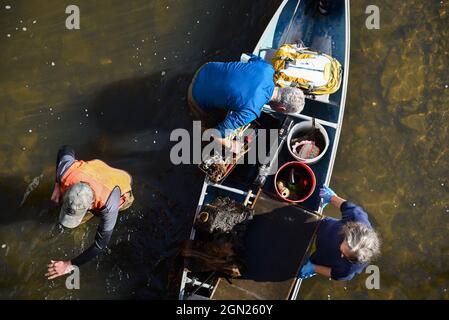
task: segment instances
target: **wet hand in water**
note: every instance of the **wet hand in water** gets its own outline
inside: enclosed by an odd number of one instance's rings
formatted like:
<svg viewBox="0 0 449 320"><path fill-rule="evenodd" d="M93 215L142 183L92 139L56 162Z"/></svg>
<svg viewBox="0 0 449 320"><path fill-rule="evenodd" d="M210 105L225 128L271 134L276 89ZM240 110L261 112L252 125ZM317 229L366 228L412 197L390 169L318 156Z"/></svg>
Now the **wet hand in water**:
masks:
<svg viewBox="0 0 449 320"><path fill-rule="evenodd" d="M51 201L52 201L57 204L59 204L61 196L61 194L60 189L58 184L56 183L51 197Z"/></svg>
<svg viewBox="0 0 449 320"><path fill-rule="evenodd" d="M73 269L72 265L70 261L55 261L51 260L50 264L48 264L48 271L45 275L49 280L54 279L60 276L70 273Z"/></svg>

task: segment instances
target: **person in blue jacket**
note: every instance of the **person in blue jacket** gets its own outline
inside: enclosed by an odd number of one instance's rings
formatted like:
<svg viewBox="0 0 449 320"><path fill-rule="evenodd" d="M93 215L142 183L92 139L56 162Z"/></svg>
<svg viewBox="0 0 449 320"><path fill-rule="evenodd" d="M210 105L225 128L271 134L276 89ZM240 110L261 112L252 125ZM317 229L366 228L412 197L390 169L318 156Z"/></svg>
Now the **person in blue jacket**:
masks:
<svg viewBox="0 0 449 320"><path fill-rule="evenodd" d="M377 234L373 229L368 219L367 213L359 206L340 197L331 189L327 187L323 187L320 191L320 197L322 197L325 205L330 203L341 210L342 216L340 220L328 217L324 218L319 225L315 242L316 246L316 250L301 268L300 277L305 278L311 277L317 273L335 280L350 280L357 274L361 273L373 259L380 254L380 241Z"/></svg>
<svg viewBox="0 0 449 320"><path fill-rule="evenodd" d="M264 105L267 104L276 111L286 113L300 113L304 106L304 94L301 89L289 87L282 88L276 87L273 78L275 71L272 65L252 54L247 62L211 62L204 65L197 71L190 85L188 93L188 102L196 117L206 121L206 127L217 120L217 116L221 121L216 127L218 134L214 135L215 140L234 151L236 146L224 138L234 131L258 118Z"/></svg>

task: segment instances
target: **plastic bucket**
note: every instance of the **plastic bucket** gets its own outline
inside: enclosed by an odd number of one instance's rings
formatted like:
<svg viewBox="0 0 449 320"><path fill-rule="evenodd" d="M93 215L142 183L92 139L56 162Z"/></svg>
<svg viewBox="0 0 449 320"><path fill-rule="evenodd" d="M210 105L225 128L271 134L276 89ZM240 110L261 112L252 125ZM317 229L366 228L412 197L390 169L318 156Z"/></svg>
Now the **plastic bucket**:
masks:
<svg viewBox="0 0 449 320"><path fill-rule="evenodd" d="M313 164L319 161L324 155L328 149L330 142L329 137L324 127L320 124L316 122L314 127L313 121L302 121L304 122L297 123L290 131L287 138L287 146L290 153L295 159L301 162L308 164ZM316 145L320 150L319 154L313 158L307 159L302 158L292 150L293 145L292 140L299 137L303 134L314 131L312 130L318 129L321 135L315 138L317 138L315 142Z"/></svg>
<svg viewBox="0 0 449 320"><path fill-rule="evenodd" d="M316 187L316 178L311 168L303 162L293 161L295 162L289 162L283 165L277 172L275 176L274 182L277 195L285 201L292 203L298 203L306 201L313 193ZM283 183L285 187L287 187L289 195L287 197L280 183ZM290 191L289 187L294 184L295 193L291 192ZM292 169L294 177L293 176L294 183L291 182Z"/></svg>

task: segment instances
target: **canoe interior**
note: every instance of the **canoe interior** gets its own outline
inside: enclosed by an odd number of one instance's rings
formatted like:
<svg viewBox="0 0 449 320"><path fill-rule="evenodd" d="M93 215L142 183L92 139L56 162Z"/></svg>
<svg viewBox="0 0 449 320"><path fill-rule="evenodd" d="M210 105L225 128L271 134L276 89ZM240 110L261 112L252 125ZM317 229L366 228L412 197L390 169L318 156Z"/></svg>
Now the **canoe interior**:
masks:
<svg viewBox="0 0 449 320"><path fill-rule="evenodd" d="M257 46L254 53L263 57L271 63L271 57L270 52L284 44L302 41L305 46L313 50L328 54L339 60L344 70L346 66L346 48L347 24L346 10L347 0L335 0L331 13L326 16L316 14L307 7L311 1L300 1L290 0L281 4L282 10L279 15L278 19L274 19L267 28ZM346 82L343 81L340 90L329 96L328 102L306 99L305 107L301 114L333 123L335 127L324 126L329 136L330 142L329 149L319 162L310 166L315 174L318 187L329 182L337 145L337 128L341 125L343 113L341 110L344 106L344 98L343 91ZM320 211L319 187L316 189L312 196L305 202L300 205L312 211ZM280 154L280 164L293 160L287 149L283 148ZM267 183L272 186L272 180Z"/></svg>
<svg viewBox="0 0 449 320"><path fill-rule="evenodd" d="M199 290L200 294L215 299L287 299L292 298L293 288L298 289L297 274L304 258L307 254L321 217L319 186L329 183L337 148L345 101L347 80L347 67L349 44L349 16L349 0L335 0L332 12L326 16L306 12L308 1L303 1L289 0L284 0L256 46L254 53L271 62L270 53L283 44L301 41L310 49L328 54L339 60L345 72L340 90L320 101L307 99L302 114L329 123L324 126L329 136L330 142L329 149L318 163L310 165L316 176L317 186L312 196L306 201L298 205L291 205L281 201L275 195L274 176L269 177L264 187L263 192L255 207L256 215L248 227L245 253L243 259L246 263L246 270L241 278L231 280L219 279L212 290ZM248 191L257 173L258 165L238 165L222 184L227 187ZM207 186L203 203L211 202L216 196L222 195L229 196L238 201L243 201L245 197L213 186ZM263 116L262 123L271 128L279 128L285 115ZM285 144L279 154L279 166L293 160ZM191 291L188 286L181 288L181 299L184 292ZM205 280L206 275L194 275L201 281ZM305 121L294 117L295 122ZM184 277L192 277L185 272ZM203 204L200 199L199 207Z"/></svg>
<svg viewBox="0 0 449 320"><path fill-rule="evenodd" d="M255 208L256 215L248 227L246 238L245 252L242 257L246 269L240 278L228 281L221 278L211 299L273 300L288 299L292 286L292 280L296 279L303 256L307 250L321 217L296 207L280 202L274 201L268 196L262 195Z"/></svg>

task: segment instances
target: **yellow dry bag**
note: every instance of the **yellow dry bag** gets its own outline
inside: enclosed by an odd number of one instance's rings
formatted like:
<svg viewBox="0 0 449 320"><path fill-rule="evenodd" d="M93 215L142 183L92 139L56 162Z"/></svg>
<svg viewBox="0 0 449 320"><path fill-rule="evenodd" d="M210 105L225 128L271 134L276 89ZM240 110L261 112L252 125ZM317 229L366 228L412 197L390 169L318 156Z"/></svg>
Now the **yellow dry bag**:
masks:
<svg viewBox="0 0 449 320"><path fill-rule="evenodd" d="M275 52L272 63L276 71L274 78L276 84L282 87L289 86L298 87L304 90L306 94L317 95L331 94L337 91L340 87L342 76L342 68L340 63L335 59L328 55L321 53L312 51L306 48L300 47L295 44L287 44L282 46Z"/></svg>

